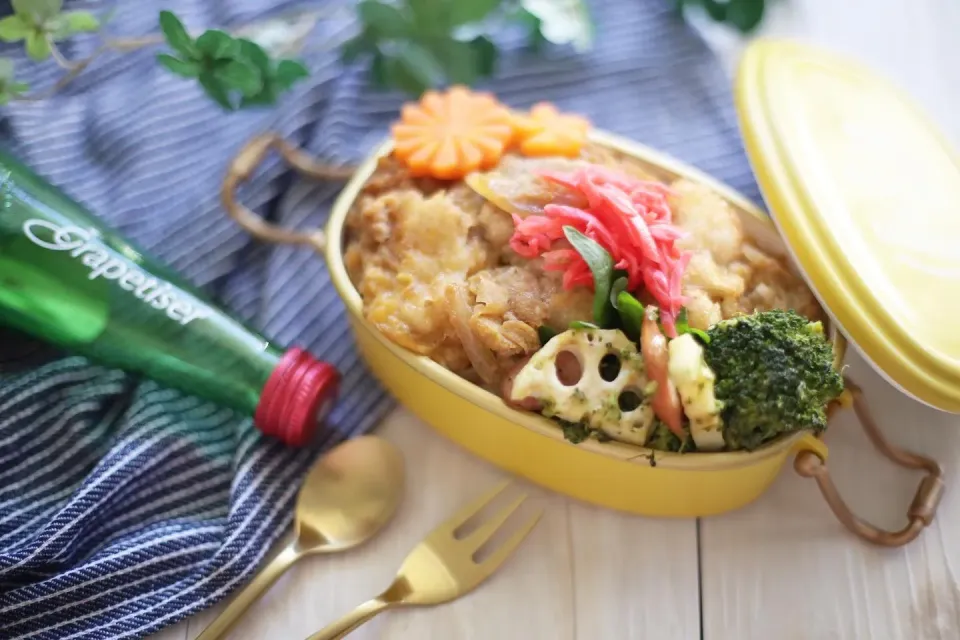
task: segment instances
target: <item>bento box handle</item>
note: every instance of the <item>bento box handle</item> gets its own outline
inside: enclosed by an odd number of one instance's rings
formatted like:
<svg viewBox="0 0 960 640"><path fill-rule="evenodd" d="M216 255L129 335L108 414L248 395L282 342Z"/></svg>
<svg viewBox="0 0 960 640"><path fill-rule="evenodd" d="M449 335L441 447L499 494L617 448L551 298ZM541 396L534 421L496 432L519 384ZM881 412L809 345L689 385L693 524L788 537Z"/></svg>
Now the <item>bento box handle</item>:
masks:
<svg viewBox="0 0 960 640"><path fill-rule="evenodd" d="M265 221L240 202L236 192L240 185L249 180L265 159L270 150L276 150L287 164L299 173L319 180L347 180L356 170L352 167L336 167L320 163L308 154L275 133L269 132L257 136L250 140L232 160L222 184L221 201L228 214L251 235L265 241L282 244L308 245L322 252L325 246L325 234L320 230L305 232L289 230Z"/></svg>
<svg viewBox="0 0 960 640"><path fill-rule="evenodd" d="M943 472L939 464L930 458L896 447L884 437L873 418L859 386L848 379L845 384L853 399L853 407L864 431L881 454L900 466L910 469L924 470L926 474L921 481L914 498L907 512L909 523L900 531L886 531L864 521L853 513L840 495L830 476L825 459L812 450L801 451L795 458L794 468L801 476L815 479L826 501L835 515L845 527L860 538L870 543L887 547L899 547L914 540L926 526L930 525L934 518L944 490Z"/></svg>

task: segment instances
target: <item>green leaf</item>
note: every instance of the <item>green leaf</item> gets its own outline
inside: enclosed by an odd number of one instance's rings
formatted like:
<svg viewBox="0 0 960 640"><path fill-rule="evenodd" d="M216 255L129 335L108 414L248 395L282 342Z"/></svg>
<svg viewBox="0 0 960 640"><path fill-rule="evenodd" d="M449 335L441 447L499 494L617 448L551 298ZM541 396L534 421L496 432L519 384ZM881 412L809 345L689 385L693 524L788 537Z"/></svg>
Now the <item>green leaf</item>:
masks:
<svg viewBox="0 0 960 640"><path fill-rule="evenodd" d="M211 98L227 111L233 111L234 107L229 98L229 94L225 87L220 82L211 72L205 71L200 74L199 81L207 95Z"/></svg>
<svg viewBox="0 0 960 640"><path fill-rule="evenodd" d="M491 40L484 36L478 36L471 41L470 44L474 52L476 68L479 74L484 77L492 75L495 70L498 56L498 51L496 46Z"/></svg>
<svg viewBox="0 0 960 640"><path fill-rule="evenodd" d="M239 47L239 57L249 61L258 69L264 77L269 77L273 71L272 63L268 55L263 48L256 43L246 39L238 39Z"/></svg>
<svg viewBox="0 0 960 640"><path fill-rule="evenodd" d="M0 40L7 42L14 42L26 39L29 34L34 31L29 24L24 21L19 15L13 15L0 20Z"/></svg>
<svg viewBox="0 0 960 640"><path fill-rule="evenodd" d="M49 34L54 40L58 41L66 39L72 35L79 33L99 31L100 26L100 22L92 13L84 11L76 11L74 12L69 12L58 15L46 21L43 26L43 30Z"/></svg>
<svg viewBox="0 0 960 640"><path fill-rule="evenodd" d="M277 67L275 75L276 81L279 87L283 90L288 90L298 81L309 77L309 71L300 61L286 59L280 61Z"/></svg>
<svg viewBox="0 0 960 640"><path fill-rule="evenodd" d="M383 61L382 76L386 85L392 86L413 96L418 96L431 86L431 79L423 74L411 69L399 57L384 56Z"/></svg>
<svg viewBox="0 0 960 640"><path fill-rule="evenodd" d="M440 83L443 76L443 68L433 55L423 47L408 41L399 50L396 57L387 57L385 69L388 82L404 91L418 96L426 89Z"/></svg>
<svg viewBox="0 0 960 640"><path fill-rule="evenodd" d="M551 339L557 335L557 331L545 325L541 325L537 330L539 339L542 347Z"/></svg>
<svg viewBox="0 0 960 640"><path fill-rule="evenodd" d="M239 90L245 96L253 96L261 92L264 82L261 72L252 63L232 60L219 66L214 71L215 78L226 88Z"/></svg>
<svg viewBox="0 0 960 640"><path fill-rule="evenodd" d="M260 92L252 96L243 96L240 102L240 108L271 106L275 104L277 100L277 92L274 84L267 82Z"/></svg>
<svg viewBox="0 0 960 640"><path fill-rule="evenodd" d="M13 60L9 58L0 58L0 105L5 105L14 99L26 92L29 88L27 84L15 81L15 64Z"/></svg>
<svg viewBox="0 0 960 640"><path fill-rule="evenodd" d="M677 334L680 335L688 333L692 334L706 344L710 344L710 336L705 332L699 329L691 327L688 322L687 308L681 308L680 312L676 320L676 324Z"/></svg>
<svg viewBox="0 0 960 640"><path fill-rule="evenodd" d="M41 61L47 59L51 54L51 48L49 43L46 38L46 34L32 30L27 36L26 41L26 51L30 58L37 61Z"/></svg>
<svg viewBox="0 0 960 640"><path fill-rule="evenodd" d="M422 35L445 35L449 34L452 24L450 17L454 3L449 0L406 0L406 4L412 15L415 31Z"/></svg>
<svg viewBox="0 0 960 640"><path fill-rule="evenodd" d="M564 226L563 230L566 238L588 265L593 275L595 290L593 309L594 319L600 326L608 326L610 321L609 298L613 275L613 261L609 253L600 245L590 238L571 226Z"/></svg>
<svg viewBox="0 0 960 640"><path fill-rule="evenodd" d="M13 60L9 58L4 57L0 59L0 82L6 83L13 79L15 71L15 64Z"/></svg>
<svg viewBox="0 0 960 640"><path fill-rule="evenodd" d="M544 37L539 23L529 35L527 45L530 51L534 53L538 53L542 51L549 41Z"/></svg>
<svg viewBox="0 0 960 640"><path fill-rule="evenodd" d="M196 43L197 49L204 55L214 60L228 60L233 58L240 54L240 43L228 34L219 30L213 29L206 31L197 38Z"/></svg>
<svg viewBox="0 0 960 640"><path fill-rule="evenodd" d="M418 35L422 36L443 37L451 35L455 27L452 18L452 14L455 10L455 5L458 0L405 0L414 18L414 26Z"/></svg>
<svg viewBox="0 0 960 640"><path fill-rule="evenodd" d="M717 0L700 0L708 15L714 20L720 22L724 22L727 17L728 4Z"/></svg>
<svg viewBox="0 0 960 640"><path fill-rule="evenodd" d="M475 51L471 43L448 38L443 41L433 43L434 58L439 62L447 79L452 83L468 85L472 84L478 75L478 62Z"/></svg>
<svg viewBox="0 0 960 640"><path fill-rule="evenodd" d="M237 39L238 55L232 60L225 63L222 61L217 64L214 75L225 92L229 95L229 89L240 90L243 94L239 102L239 108L260 107L275 104L280 93L289 89L293 84L309 75L308 70L297 60L281 60L276 68L263 48L251 41L243 39Z"/></svg>
<svg viewBox="0 0 960 640"><path fill-rule="evenodd" d="M590 322L575 320L570 323L569 328L575 330L589 330L600 329L601 327L596 324Z"/></svg>
<svg viewBox="0 0 960 640"><path fill-rule="evenodd" d="M379 87L387 87L387 61L385 56L378 50L376 50L370 67L370 77L374 84Z"/></svg>
<svg viewBox="0 0 960 640"><path fill-rule="evenodd" d="M48 18L57 15L62 11L63 5L63 0L33 0L34 10L38 16Z"/></svg>
<svg viewBox="0 0 960 640"><path fill-rule="evenodd" d="M90 12L86 11L73 11L64 13L60 16L65 22L69 33L96 32L100 27L100 23L96 16Z"/></svg>
<svg viewBox="0 0 960 640"><path fill-rule="evenodd" d="M619 313L624 332L629 338L635 341L640 340L641 329L644 313L644 306L633 295L626 291L622 291L618 294L616 307Z"/></svg>
<svg viewBox="0 0 960 640"><path fill-rule="evenodd" d="M615 310L619 311L619 304L618 299L621 292L625 291L628 285L628 278L624 276L615 277L610 289L610 300L611 304Z"/></svg>
<svg viewBox="0 0 960 640"><path fill-rule="evenodd" d="M384 38L401 38L410 35L413 31L412 25L406 15L395 6L383 3L376 0L364 0L357 5L358 14L363 24L377 35Z"/></svg>
<svg viewBox="0 0 960 640"><path fill-rule="evenodd" d="M340 53L342 62L346 64L352 63L360 56L366 53L373 53L376 48L376 40L367 30L349 40L341 47Z"/></svg>
<svg viewBox="0 0 960 640"><path fill-rule="evenodd" d="M29 16L33 24L38 25L55 16L62 11L63 4L62 0L12 0L11 4L16 14L23 16Z"/></svg>
<svg viewBox="0 0 960 640"><path fill-rule="evenodd" d="M20 15L32 15L34 0L11 0L11 5L15 14Z"/></svg>
<svg viewBox="0 0 960 640"><path fill-rule="evenodd" d="M168 54L159 54L157 57L158 62L174 74L187 78L196 78L200 73L201 67L196 61L188 61L182 60Z"/></svg>
<svg viewBox="0 0 960 640"><path fill-rule="evenodd" d="M449 20L451 25L457 26L482 20L500 6L502 0L456 0L450 3Z"/></svg>
<svg viewBox="0 0 960 640"><path fill-rule="evenodd" d="M765 4L764 0L730 0L726 14L727 21L738 29L743 33L748 33L752 31L759 25L763 18Z"/></svg>
<svg viewBox="0 0 960 640"><path fill-rule="evenodd" d="M194 41L189 35L181 21L171 11L161 11L159 18L161 29L168 44L173 50L188 58L195 58L197 53Z"/></svg>

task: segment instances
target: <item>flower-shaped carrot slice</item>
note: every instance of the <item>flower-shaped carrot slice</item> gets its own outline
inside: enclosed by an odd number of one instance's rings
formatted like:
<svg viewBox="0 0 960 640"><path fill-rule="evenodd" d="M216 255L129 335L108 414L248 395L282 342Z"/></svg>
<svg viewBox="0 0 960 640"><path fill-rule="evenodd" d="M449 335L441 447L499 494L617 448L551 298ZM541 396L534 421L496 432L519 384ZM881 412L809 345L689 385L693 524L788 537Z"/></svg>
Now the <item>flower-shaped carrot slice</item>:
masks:
<svg viewBox="0 0 960 640"><path fill-rule="evenodd" d="M528 156L559 156L574 157L578 155L586 140L590 124L588 120L578 115L560 113L554 105L547 103L539 103L532 108L529 115L514 116L514 129L521 153Z"/></svg>
<svg viewBox="0 0 960 640"><path fill-rule="evenodd" d="M427 90L418 103L405 105L402 110L400 121L393 126L394 154L416 175L447 179L458 179L476 170L496 165L513 136L511 113L489 93L475 93L464 87L456 86L443 93Z"/></svg>

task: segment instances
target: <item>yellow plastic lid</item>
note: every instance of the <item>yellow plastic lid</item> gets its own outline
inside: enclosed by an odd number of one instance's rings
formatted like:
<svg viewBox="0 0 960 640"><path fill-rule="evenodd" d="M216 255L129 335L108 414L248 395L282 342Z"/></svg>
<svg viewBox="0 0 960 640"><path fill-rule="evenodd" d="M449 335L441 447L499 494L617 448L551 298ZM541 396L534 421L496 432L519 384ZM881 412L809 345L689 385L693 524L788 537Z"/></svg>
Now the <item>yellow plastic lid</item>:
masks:
<svg viewBox="0 0 960 640"><path fill-rule="evenodd" d="M913 105L885 81L850 61L796 43L760 40L748 47L740 64L736 89L741 128L749 158L768 206L780 232L812 289L847 337L883 376L912 396L937 409L960 414L960 167L956 154Z"/></svg>

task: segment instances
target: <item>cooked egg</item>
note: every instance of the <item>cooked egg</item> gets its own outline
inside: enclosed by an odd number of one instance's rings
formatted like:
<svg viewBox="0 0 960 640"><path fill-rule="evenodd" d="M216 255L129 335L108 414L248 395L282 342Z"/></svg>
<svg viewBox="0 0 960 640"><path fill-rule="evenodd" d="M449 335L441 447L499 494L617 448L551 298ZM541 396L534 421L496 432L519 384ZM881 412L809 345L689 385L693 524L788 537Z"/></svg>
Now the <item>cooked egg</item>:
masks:
<svg viewBox="0 0 960 640"><path fill-rule="evenodd" d="M720 412L722 405L716 398L714 390L715 375L705 361L703 346L690 334L684 334L669 342L668 376L678 389L684 411L690 423L690 431L698 450L711 451L722 449L724 445Z"/></svg>

